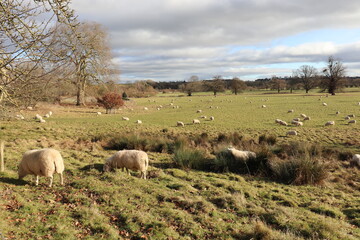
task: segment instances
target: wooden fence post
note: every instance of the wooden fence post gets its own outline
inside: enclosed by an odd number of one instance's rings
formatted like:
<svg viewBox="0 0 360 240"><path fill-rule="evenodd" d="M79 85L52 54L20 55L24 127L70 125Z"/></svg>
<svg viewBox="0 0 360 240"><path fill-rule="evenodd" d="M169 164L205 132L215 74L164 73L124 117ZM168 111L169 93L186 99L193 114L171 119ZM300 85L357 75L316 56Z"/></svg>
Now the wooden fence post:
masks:
<svg viewBox="0 0 360 240"><path fill-rule="evenodd" d="M4 141L0 141L0 172L4 172L5 170L4 155Z"/></svg>

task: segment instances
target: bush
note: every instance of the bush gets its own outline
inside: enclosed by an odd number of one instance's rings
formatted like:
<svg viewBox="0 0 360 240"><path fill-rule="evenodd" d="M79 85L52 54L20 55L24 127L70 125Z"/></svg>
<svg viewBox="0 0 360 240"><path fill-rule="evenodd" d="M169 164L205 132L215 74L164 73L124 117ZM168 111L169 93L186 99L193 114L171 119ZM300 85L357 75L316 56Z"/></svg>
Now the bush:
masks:
<svg viewBox="0 0 360 240"><path fill-rule="evenodd" d="M111 92L106 94L103 97L99 98L97 98L98 103L103 106L106 110L106 113L112 113L113 108L117 108L124 105L124 103L119 93Z"/></svg>
<svg viewBox="0 0 360 240"><path fill-rule="evenodd" d="M261 144L266 143L270 145L274 145L276 143L277 139L278 138L274 135L270 135L262 134L264 135L260 135L259 138L259 144Z"/></svg>
<svg viewBox="0 0 360 240"><path fill-rule="evenodd" d="M288 184L300 185L311 184L315 185L320 184L327 178L328 174L328 166L324 163L323 163L318 160L311 158L307 156L298 159L284 160L273 162L270 165L271 171L274 179L283 183Z"/></svg>
<svg viewBox="0 0 360 240"><path fill-rule="evenodd" d="M211 160L207 159L204 152L197 149L180 148L176 150L175 151L173 159L173 160L176 164L179 167L183 169L187 169L206 170L211 170L213 165L213 164Z"/></svg>

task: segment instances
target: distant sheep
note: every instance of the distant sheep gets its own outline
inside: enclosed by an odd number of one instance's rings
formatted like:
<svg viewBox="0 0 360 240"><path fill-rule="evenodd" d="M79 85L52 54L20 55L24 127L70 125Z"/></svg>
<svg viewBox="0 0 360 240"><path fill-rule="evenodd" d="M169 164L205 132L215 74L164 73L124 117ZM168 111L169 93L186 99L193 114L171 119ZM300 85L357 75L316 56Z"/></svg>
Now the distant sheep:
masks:
<svg viewBox="0 0 360 240"><path fill-rule="evenodd" d="M286 135L291 135L296 136L298 134L297 131L293 130L289 130L291 131L288 131Z"/></svg>
<svg viewBox="0 0 360 240"><path fill-rule="evenodd" d="M44 116L45 118L49 118L51 116L49 114L45 114Z"/></svg>
<svg viewBox="0 0 360 240"><path fill-rule="evenodd" d="M193 119L193 124L200 124L200 121L197 119Z"/></svg>
<svg viewBox="0 0 360 240"><path fill-rule="evenodd" d="M349 114L348 117L356 118L355 117L355 115L353 114Z"/></svg>
<svg viewBox="0 0 360 240"><path fill-rule="evenodd" d="M39 119L40 124L41 123L45 123L47 121L45 120L41 118L42 119Z"/></svg>
<svg viewBox="0 0 360 240"><path fill-rule="evenodd" d="M297 121L296 120L293 124L296 126L303 126L303 122Z"/></svg>
<svg viewBox="0 0 360 240"><path fill-rule="evenodd" d="M19 120L24 120L25 119L23 115L22 114L18 114L14 117Z"/></svg>
<svg viewBox="0 0 360 240"><path fill-rule="evenodd" d="M245 161L251 158L256 158L256 153L249 151L244 151L238 150L232 147L228 148L228 151L237 159Z"/></svg>
<svg viewBox="0 0 360 240"><path fill-rule="evenodd" d="M206 116L202 116L199 118L205 119L208 117Z"/></svg>
<svg viewBox="0 0 360 240"><path fill-rule="evenodd" d="M275 123L280 124L280 122L283 120L279 119L277 119L276 118Z"/></svg>
<svg viewBox="0 0 360 240"><path fill-rule="evenodd" d="M141 173L140 179L141 178L146 179L146 173L149 163L149 161L147 153L143 151L137 150L122 150L117 152L113 155L107 159L103 167L104 172L119 168L126 169L126 170L129 175L129 170L140 171Z"/></svg>
<svg viewBox="0 0 360 240"><path fill-rule="evenodd" d="M293 113L295 111L292 109L287 111L289 112L287 113Z"/></svg>
<svg viewBox="0 0 360 240"><path fill-rule="evenodd" d="M304 114L301 114L300 117L305 118L308 116Z"/></svg>
<svg viewBox="0 0 360 240"><path fill-rule="evenodd" d="M288 126L287 122L283 121L280 121L279 124L283 126Z"/></svg>
<svg viewBox="0 0 360 240"><path fill-rule="evenodd" d="M52 116L53 112L51 111L48 112L49 116Z"/></svg>
<svg viewBox="0 0 360 240"><path fill-rule="evenodd" d="M23 154L22 160L19 165L18 172L19 179L23 179L26 175L31 174L36 176L36 186L39 182L39 176L44 176L50 178L50 182L49 187L51 187L53 182L53 174L56 173L60 174L60 182L63 186L63 178L64 164L63 159L60 153L54 149L47 148L43 149L32 150L28 151Z"/></svg>
<svg viewBox="0 0 360 240"><path fill-rule="evenodd" d="M340 111L338 111L337 110L336 115L340 114Z"/></svg>
<svg viewBox="0 0 360 240"><path fill-rule="evenodd" d="M351 120L347 123L350 124L356 124L356 120Z"/></svg>
<svg viewBox="0 0 360 240"><path fill-rule="evenodd" d="M360 167L360 154L354 154L352 159L351 159L350 163L359 167Z"/></svg>
<svg viewBox="0 0 360 240"><path fill-rule="evenodd" d="M129 118L127 117L122 117L122 120L127 121L129 121Z"/></svg>
<svg viewBox="0 0 360 240"><path fill-rule="evenodd" d="M348 116L347 116L343 119L348 120L352 119Z"/></svg>
<svg viewBox="0 0 360 240"><path fill-rule="evenodd" d="M102 113L101 112L97 112L97 115L102 115Z"/></svg>
<svg viewBox="0 0 360 240"><path fill-rule="evenodd" d="M266 105L262 105L262 108L266 108L267 106Z"/></svg>
<svg viewBox="0 0 360 240"><path fill-rule="evenodd" d="M308 116L306 116L303 120L303 121L310 120L312 119Z"/></svg>
<svg viewBox="0 0 360 240"><path fill-rule="evenodd" d="M212 121L214 121L215 117L214 119L214 116L210 116L209 120L210 119Z"/></svg>
<svg viewBox="0 0 360 240"><path fill-rule="evenodd" d="M299 118L294 118L293 121L297 121L297 122L302 120Z"/></svg>
<svg viewBox="0 0 360 240"><path fill-rule="evenodd" d="M326 106L327 106L327 103L324 103L321 105Z"/></svg>
<svg viewBox="0 0 360 240"><path fill-rule="evenodd" d="M328 126L335 125L335 122L333 121L329 121L325 123L325 126Z"/></svg>
<svg viewBox="0 0 360 240"><path fill-rule="evenodd" d="M146 111L149 109L146 107L142 108Z"/></svg>
<svg viewBox="0 0 360 240"><path fill-rule="evenodd" d="M196 113L201 113L203 111L201 110L197 110Z"/></svg>
<svg viewBox="0 0 360 240"><path fill-rule="evenodd" d="M138 120L134 123L141 124L142 124L142 121L140 120Z"/></svg>
<svg viewBox="0 0 360 240"><path fill-rule="evenodd" d="M183 122L179 121L177 121L177 126L180 127L184 127L185 126Z"/></svg>

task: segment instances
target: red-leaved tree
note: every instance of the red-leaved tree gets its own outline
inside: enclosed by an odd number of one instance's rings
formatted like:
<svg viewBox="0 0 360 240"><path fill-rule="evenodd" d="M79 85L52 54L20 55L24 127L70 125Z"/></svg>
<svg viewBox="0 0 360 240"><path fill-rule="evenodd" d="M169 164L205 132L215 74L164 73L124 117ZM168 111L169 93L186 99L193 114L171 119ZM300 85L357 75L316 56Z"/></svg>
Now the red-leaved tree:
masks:
<svg viewBox="0 0 360 240"><path fill-rule="evenodd" d="M109 114L114 113L114 109L124 105L124 103L120 94L114 92L111 92L107 93L103 96L101 98L97 98L98 103L103 106L106 110L106 113Z"/></svg>

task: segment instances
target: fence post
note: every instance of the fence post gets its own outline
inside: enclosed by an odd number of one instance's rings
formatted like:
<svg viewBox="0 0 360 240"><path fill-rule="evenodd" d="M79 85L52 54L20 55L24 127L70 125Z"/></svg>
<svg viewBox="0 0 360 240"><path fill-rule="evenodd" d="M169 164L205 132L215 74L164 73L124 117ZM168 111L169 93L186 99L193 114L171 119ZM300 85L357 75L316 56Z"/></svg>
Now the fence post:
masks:
<svg viewBox="0 0 360 240"><path fill-rule="evenodd" d="M4 172L5 170L4 155L4 141L0 141L0 172Z"/></svg>

